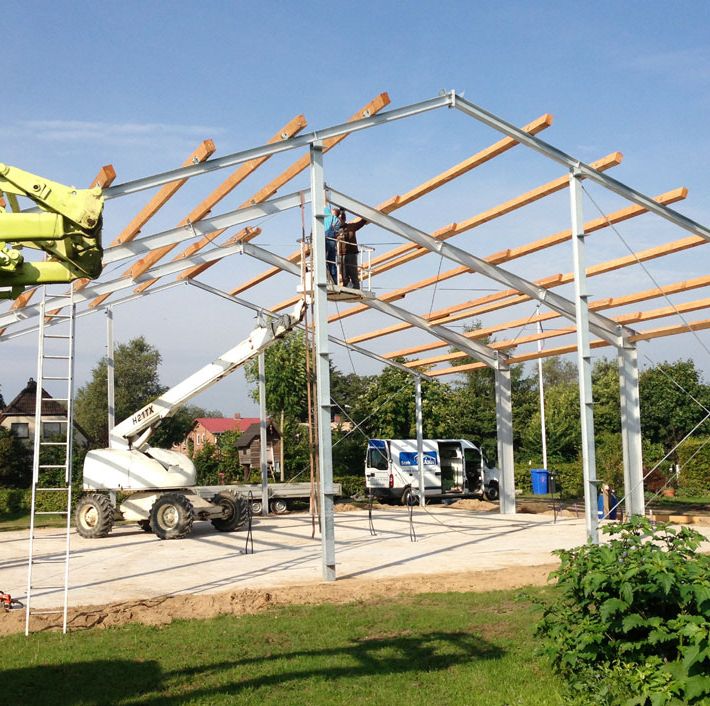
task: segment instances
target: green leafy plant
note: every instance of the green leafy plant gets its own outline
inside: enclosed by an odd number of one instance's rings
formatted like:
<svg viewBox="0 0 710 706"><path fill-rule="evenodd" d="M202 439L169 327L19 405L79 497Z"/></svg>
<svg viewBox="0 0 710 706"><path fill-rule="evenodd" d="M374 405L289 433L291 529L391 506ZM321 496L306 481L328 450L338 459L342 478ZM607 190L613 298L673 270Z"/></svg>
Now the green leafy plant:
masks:
<svg viewBox="0 0 710 706"><path fill-rule="evenodd" d="M627 523L605 526L602 531L612 537L607 544L592 544L556 552L561 559L561 566L553 575L558 579L554 601L546 605L538 630L554 668L566 680L579 703L622 703L634 706L701 703L710 696L710 557L696 552L704 537L688 527L677 530L666 524L654 525L644 517L632 517Z"/></svg>

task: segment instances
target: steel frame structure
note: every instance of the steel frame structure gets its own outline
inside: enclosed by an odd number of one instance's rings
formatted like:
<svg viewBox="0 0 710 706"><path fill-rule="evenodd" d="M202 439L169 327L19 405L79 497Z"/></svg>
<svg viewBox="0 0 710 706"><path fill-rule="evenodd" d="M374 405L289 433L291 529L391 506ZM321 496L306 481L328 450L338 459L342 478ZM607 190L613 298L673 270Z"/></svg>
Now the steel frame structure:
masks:
<svg viewBox="0 0 710 706"><path fill-rule="evenodd" d="M337 204L431 252L435 252L502 283L521 295L537 300L575 324L577 341L573 348L551 349L526 356L511 356L381 299L365 299L360 303L416 327L494 370L496 397L498 449L502 471L501 512L515 512L510 364L560 352L577 350L582 428L587 532L591 541L596 541L596 480L591 382L591 348L612 344L618 351L626 507L629 513L643 513L642 466L636 342L654 332L637 332L589 309L584 257L585 225L582 216L582 179L593 181L646 211L652 212L704 241L710 241L710 229L511 124L451 91L435 98L297 136L106 188L106 200L161 186L291 150L308 148L310 193L297 192L129 242L121 242L106 252L105 263L114 262L302 205L310 200L313 249L318 427L318 449L320 473L322 566L324 580L335 579L335 543L332 504L332 459L330 435L329 342L336 342L415 375L417 442L421 450L422 425L420 376L426 374L329 335L323 217L327 194ZM326 187L323 160L323 142L444 107L459 111L566 168L569 173L575 294L573 301L437 239L384 213ZM246 254L288 273L300 275L298 265L249 242L235 242L175 261L154 266L136 277L120 277L112 281L90 283L74 296L77 303L217 261L234 254ZM39 306L25 306L0 315L0 329L39 314ZM254 309L262 309L244 300L219 293ZM188 279L189 284L208 289L207 285ZM710 328L710 322L698 322L698 327ZM681 327L669 333L680 333L688 327ZM590 341L590 332L602 339ZM1 340L19 334L3 334ZM131 301L137 294L119 301ZM420 453L420 479L423 472Z"/></svg>

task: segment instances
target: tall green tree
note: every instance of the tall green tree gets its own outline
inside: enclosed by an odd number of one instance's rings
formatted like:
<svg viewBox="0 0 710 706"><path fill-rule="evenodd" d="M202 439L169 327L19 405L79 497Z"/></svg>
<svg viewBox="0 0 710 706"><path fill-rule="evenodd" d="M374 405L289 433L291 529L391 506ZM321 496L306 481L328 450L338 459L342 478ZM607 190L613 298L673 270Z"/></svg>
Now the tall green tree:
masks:
<svg viewBox="0 0 710 706"><path fill-rule="evenodd" d="M161 357L159 351L141 336L116 347L114 359L116 422L120 422L151 401L155 399L168 389L160 383L159 368ZM75 398L75 418L81 428L87 432L93 445L100 447L108 445L107 396L107 361L104 356L92 370L90 381L77 390ZM173 443L182 441L190 429L196 416L214 416L215 412L207 412L199 407L187 405L180 409L171 417L162 422L152 440L153 445L169 448Z"/></svg>

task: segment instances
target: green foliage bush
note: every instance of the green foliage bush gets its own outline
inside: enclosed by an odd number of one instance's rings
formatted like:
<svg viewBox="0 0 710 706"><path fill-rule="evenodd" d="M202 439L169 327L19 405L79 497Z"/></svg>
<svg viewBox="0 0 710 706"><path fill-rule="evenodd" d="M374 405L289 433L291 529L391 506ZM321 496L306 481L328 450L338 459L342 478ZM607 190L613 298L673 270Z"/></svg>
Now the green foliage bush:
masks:
<svg viewBox="0 0 710 706"><path fill-rule="evenodd" d="M561 557L561 566L553 575L558 578L554 601L546 605L538 630L554 668L569 684L574 704L626 704L630 706L707 703L710 696L710 556L696 553L703 536L687 527L677 531L665 524L652 525L646 518L634 517L625 524L605 526L602 531L612 536L608 544L589 545L555 552Z"/></svg>
<svg viewBox="0 0 710 706"><path fill-rule="evenodd" d="M30 495L29 491L23 489L7 488L0 488L0 517L12 515L15 515L21 512L29 511L30 507Z"/></svg>
<svg viewBox="0 0 710 706"><path fill-rule="evenodd" d="M710 495L710 439L706 438L688 439L678 449L679 464L681 468L677 486L683 495L694 496Z"/></svg>
<svg viewBox="0 0 710 706"><path fill-rule="evenodd" d="M364 475L343 475L341 476L335 476L334 481L342 484L342 496L352 498L366 496L366 487Z"/></svg>
<svg viewBox="0 0 710 706"><path fill-rule="evenodd" d="M578 498L583 495L583 478L581 461L574 461L572 462L554 462L550 464L550 469L555 475L557 492L565 499Z"/></svg>

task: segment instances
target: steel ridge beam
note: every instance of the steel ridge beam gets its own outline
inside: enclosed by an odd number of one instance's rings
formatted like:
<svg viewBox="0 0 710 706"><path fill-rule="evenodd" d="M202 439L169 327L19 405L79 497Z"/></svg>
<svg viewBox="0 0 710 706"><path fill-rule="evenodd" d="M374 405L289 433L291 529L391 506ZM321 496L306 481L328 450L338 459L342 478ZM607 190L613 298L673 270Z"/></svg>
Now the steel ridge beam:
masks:
<svg viewBox="0 0 710 706"><path fill-rule="evenodd" d="M371 207L333 189L329 189L330 201L396 234L446 258L459 263L506 286L511 287L541 302L570 320L575 321L574 303L558 294L540 287L532 282L477 257L456 246L442 242L423 232L391 216L383 214ZM615 344L624 332L616 322L598 314L590 314L590 328L599 336Z"/></svg>
<svg viewBox="0 0 710 706"><path fill-rule="evenodd" d="M261 315L278 319L284 316L275 313L250 301L216 288L194 279L189 279L183 283L191 285L249 309ZM362 347L348 343L344 340L329 334L329 340L338 345L368 357L388 366L396 368L414 377L429 377L426 372L412 370L397 361L390 361L377 354ZM295 326L300 330L304 330L306 326L302 323ZM173 282L172 286L183 282Z"/></svg>
<svg viewBox="0 0 710 706"><path fill-rule="evenodd" d="M517 145L516 141L506 137L494 144L482 150L417 186L402 194L395 195L378 204L377 209L385 213L390 213L409 204L443 185L480 166L508 151ZM265 271L236 287L232 291L238 294L259 284L280 272L278 268ZM544 114L534 121L523 126L523 130L532 134L536 134L552 125L552 115ZM296 250L286 257L293 262L300 262L300 250Z"/></svg>
<svg viewBox="0 0 710 706"><path fill-rule="evenodd" d="M171 244L176 244L214 231L218 229L223 229L282 212L300 206L302 197L305 202L310 202L310 194L305 191L301 191L274 198L265 202L237 209L147 236L129 243L118 245L105 251L103 259L103 266L119 261Z"/></svg>
<svg viewBox="0 0 710 706"><path fill-rule="evenodd" d="M465 351L472 357L482 362L489 367L496 369L501 365L506 364L506 357L498 352L479 342L469 340L462 335L440 326L432 326L421 317L391 304L374 298L365 298L364 301L368 307L382 312L401 320L406 321L437 338L444 340L455 347ZM243 243L233 247L241 247L244 254L250 255L267 263L281 268L282 270L300 278L300 266L253 243Z"/></svg>
<svg viewBox="0 0 710 706"><path fill-rule="evenodd" d="M451 94L453 107L500 132L514 138L522 144L567 167L576 176L589 179L628 200L639 205L673 223L683 229L710 241L710 229L668 207L660 205L648 196L611 177L601 173L589 165L554 147L541 139L523 132L519 128L488 111L466 100L452 91Z"/></svg>
<svg viewBox="0 0 710 706"><path fill-rule="evenodd" d="M611 297L590 301L590 309L595 311L611 309L638 303L673 294L685 292L695 289L710 286L710 275L678 282L651 289L617 297ZM546 313L505 322L471 331L464 335L474 338L487 336L502 331L552 320L561 316L555 312ZM404 357L440 348L443 344L435 343L433 344L425 344L384 354L385 356Z"/></svg>
<svg viewBox="0 0 710 706"><path fill-rule="evenodd" d="M533 254L550 247L569 241L571 237L571 229L567 229L514 248L508 248L486 256L485 260L492 264L500 264ZM475 314L466 311L489 301L496 301L504 297L501 292L440 309L426 316L427 320L437 323L447 323L469 317ZM636 205L632 205L585 223L585 233L589 235L609 226L646 213L645 209ZM391 292L382 297L394 296L401 298L418 288L450 279L471 272L467 267L459 267L438 274L436 278L428 278ZM402 324L357 335L350 341L357 343L404 330L408 327ZM660 202L671 202L685 198L688 190L680 188L663 193L656 197ZM357 307L352 307L350 313L358 313ZM540 284L541 279L535 283Z"/></svg>
<svg viewBox="0 0 710 706"><path fill-rule="evenodd" d="M686 324L665 327L637 332L627 340L633 343L651 340L658 338L672 336L690 332L710 329L710 318L696 321L691 321ZM577 348L575 343L570 345L551 349L544 349L526 354L512 356L509 360L510 364L515 364L532 361L540 358L553 357L575 352ZM432 377L462 373L478 369L484 369L484 365L480 363L472 363L460 366L456 366L435 371L429 371L428 374ZM590 342L590 347L594 349L613 345L606 341L598 339Z"/></svg>
<svg viewBox="0 0 710 706"><path fill-rule="evenodd" d="M452 102L451 96L447 94L348 123L342 123L315 131L272 145L268 144L237 152L207 161L203 164L171 170L117 185L109 188L104 193L106 199L115 198L142 190L156 187L179 179L190 178L222 169L265 156L272 155L303 147L307 147L316 142L385 124L433 110L451 106Z"/></svg>

